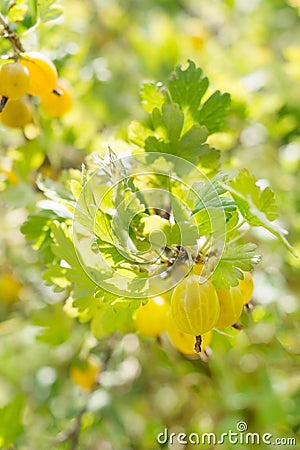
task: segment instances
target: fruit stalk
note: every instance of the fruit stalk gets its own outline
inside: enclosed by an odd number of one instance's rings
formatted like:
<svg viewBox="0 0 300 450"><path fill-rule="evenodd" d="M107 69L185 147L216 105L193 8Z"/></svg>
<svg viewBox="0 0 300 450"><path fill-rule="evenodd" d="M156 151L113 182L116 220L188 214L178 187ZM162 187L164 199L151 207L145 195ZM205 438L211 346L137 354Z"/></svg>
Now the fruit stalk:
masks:
<svg viewBox="0 0 300 450"><path fill-rule="evenodd" d="M195 348L194 346L194 348L196 353L200 353L201 351L202 338L201 335L200 335L196 336Z"/></svg>
<svg viewBox="0 0 300 450"><path fill-rule="evenodd" d="M8 97L3 96L1 99L0 104L0 113L2 112L8 100Z"/></svg>

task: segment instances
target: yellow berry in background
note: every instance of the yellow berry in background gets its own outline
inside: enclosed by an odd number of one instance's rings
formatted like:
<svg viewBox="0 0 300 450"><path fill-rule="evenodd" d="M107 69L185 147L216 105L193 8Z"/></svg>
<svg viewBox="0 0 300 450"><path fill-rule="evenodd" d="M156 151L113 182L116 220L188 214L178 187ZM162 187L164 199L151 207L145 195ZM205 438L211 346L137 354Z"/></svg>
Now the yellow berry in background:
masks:
<svg viewBox="0 0 300 450"><path fill-rule="evenodd" d="M239 287L232 287L229 289L222 288L217 290L217 294L219 299L220 305L220 312L219 317L214 327L221 328L228 327L236 323L240 317L242 313L244 304L243 297Z"/></svg>
<svg viewBox="0 0 300 450"><path fill-rule="evenodd" d="M83 360L78 360L71 366L70 371L70 376L73 382L82 389L87 391L91 390L96 386L97 378L101 370L101 364L98 358L94 356L90 356Z"/></svg>
<svg viewBox="0 0 300 450"><path fill-rule="evenodd" d="M54 118L59 118L63 116L72 108L73 102L71 92L65 81L61 80L56 86L54 91L50 92L42 96L41 101L41 107L49 117Z"/></svg>
<svg viewBox="0 0 300 450"><path fill-rule="evenodd" d="M12 169L8 169L0 168L0 173L4 174L8 182L15 185L19 183L19 179L17 175Z"/></svg>
<svg viewBox="0 0 300 450"><path fill-rule="evenodd" d="M24 96L28 92L29 86L29 72L27 68L17 62L13 62L11 63L7 63L2 66L0 70L0 95L3 97L14 100L18 99Z"/></svg>
<svg viewBox="0 0 300 450"><path fill-rule="evenodd" d="M11 272L6 272L0 275L0 301L4 303L11 303L15 302L19 299L19 295L22 287L22 285L14 276Z"/></svg>
<svg viewBox="0 0 300 450"><path fill-rule="evenodd" d="M29 52L22 55L20 59L20 64L27 68L29 72L29 86L28 93L37 96L41 96L51 92L55 87L57 83L58 77L56 68L54 64L44 55L38 52Z"/></svg>
<svg viewBox="0 0 300 450"><path fill-rule="evenodd" d="M180 352L185 355L196 355L197 353L195 350L195 337L189 334L182 332L177 326L171 314L168 314L167 319L167 323L166 330L169 338L174 347ZM202 335L201 351L204 351L210 344L212 336L212 332L210 331Z"/></svg>
<svg viewBox="0 0 300 450"><path fill-rule="evenodd" d="M133 317L135 326L137 331L142 335L152 337L156 337L165 331L166 325L166 316L169 309L169 305L166 299L162 296L156 296L148 300L147 304L139 306L135 312Z"/></svg>
<svg viewBox="0 0 300 450"><path fill-rule="evenodd" d="M0 118L3 124L8 127L13 128L23 128L30 123L32 123L32 109L30 101L25 97L20 98L22 99L14 100L8 100L7 104L3 110L0 114Z"/></svg>
<svg viewBox="0 0 300 450"><path fill-rule="evenodd" d="M244 279L239 281L239 286L238 286L242 294L243 298L244 304L247 304L251 299L253 294L254 288L254 283L253 278L250 272L243 272L244 278Z"/></svg>

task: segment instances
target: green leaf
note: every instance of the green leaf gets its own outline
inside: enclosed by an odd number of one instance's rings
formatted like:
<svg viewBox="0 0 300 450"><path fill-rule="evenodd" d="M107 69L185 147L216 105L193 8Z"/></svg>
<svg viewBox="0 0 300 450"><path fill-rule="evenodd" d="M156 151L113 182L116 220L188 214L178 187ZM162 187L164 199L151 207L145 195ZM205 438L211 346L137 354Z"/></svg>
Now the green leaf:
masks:
<svg viewBox="0 0 300 450"><path fill-rule="evenodd" d="M140 93L141 99L141 103L145 110L150 113L152 112L154 108L162 109L161 108L165 99L165 97L160 88L160 86L154 83L143 83L141 89Z"/></svg>
<svg viewBox="0 0 300 450"><path fill-rule="evenodd" d="M202 209L197 212L193 217L196 222L199 236L203 236L212 234L213 232L213 227L212 222L213 222L210 211L206 209Z"/></svg>
<svg viewBox="0 0 300 450"><path fill-rule="evenodd" d="M98 313L97 321L94 320L92 324L92 331L95 336L99 338L103 336L117 331L122 333L126 333L134 331L133 320L133 311L139 306L140 302L139 300L132 300L117 298L113 302L104 304Z"/></svg>
<svg viewBox="0 0 300 450"><path fill-rule="evenodd" d="M70 188L73 195L77 201L81 193L83 188L81 184L78 180L71 180L70 183Z"/></svg>
<svg viewBox="0 0 300 450"><path fill-rule="evenodd" d="M71 267L75 267L79 266L79 262L76 254L74 245L72 241L70 227L69 229L65 223L61 223L55 220L52 224L51 229L52 235L55 243L52 247L53 253L55 254L59 261L62 260L66 261Z"/></svg>
<svg viewBox="0 0 300 450"><path fill-rule="evenodd" d="M36 338L39 341L55 346L59 345L63 343L70 338L70 331L72 322L65 313L62 308L60 303L53 305L49 305L44 308L37 310L33 312L31 318L33 323L41 328Z"/></svg>
<svg viewBox="0 0 300 450"><path fill-rule="evenodd" d="M230 103L230 96L228 93L222 94L218 91L215 91L201 107L198 114L197 119L200 124L206 126L209 134L214 133L218 131L223 128L225 118L227 114Z"/></svg>
<svg viewBox="0 0 300 450"><path fill-rule="evenodd" d="M107 264L111 267L119 265L121 262L125 262L126 260L124 256L119 252L115 245L101 240L101 238L98 238L97 241L98 247L101 254Z"/></svg>
<svg viewBox="0 0 300 450"><path fill-rule="evenodd" d="M270 221L277 219L277 207L274 192L269 187L261 188L257 185L257 179L246 169L242 169L235 178L230 181L231 193L237 204L242 214L249 223L253 226L260 226L259 222L251 210L251 203L255 205L266 217ZM234 191L237 191L238 195L234 195Z"/></svg>
<svg viewBox="0 0 300 450"><path fill-rule="evenodd" d="M128 247L128 244L130 240L129 236L129 232L131 227L132 220L138 215L145 211L145 205L140 201L138 193L132 191L132 189L128 187L125 187L124 183L119 182L118 184L115 202L116 213L112 222L111 227L112 231L118 242L124 249Z"/></svg>
<svg viewBox="0 0 300 450"><path fill-rule="evenodd" d="M41 235L44 235L46 231L50 229L50 225L53 219L58 217L50 211L43 211L36 214L30 214L25 223L21 226L21 231L25 236L27 240L31 241L35 241L35 242L39 240ZM39 246L36 247L39 248Z"/></svg>
<svg viewBox="0 0 300 450"><path fill-rule="evenodd" d="M25 401L24 395L22 393L18 393L15 397L12 402L0 408L0 444L1 448L10 446L14 444L22 435L24 430L23 428L22 417Z"/></svg>
<svg viewBox="0 0 300 450"><path fill-rule="evenodd" d="M146 139L145 144L145 151L148 152L157 152L170 154L174 153L175 147L170 146L170 143L166 143L160 140L153 136L150 136Z"/></svg>
<svg viewBox="0 0 300 450"><path fill-rule="evenodd" d="M146 139L150 136L154 134L152 130L141 123L137 121L132 121L129 126L128 131L128 138L130 142L141 148L144 148Z"/></svg>
<svg viewBox="0 0 300 450"><path fill-rule="evenodd" d="M72 218L75 209L76 203L71 191L65 186L61 183L54 182L50 179L43 179L40 175L36 182L38 187L44 194L47 198L51 200L51 203L47 202L47 200L43 200L39 203L43 209L55 210L58 215L63 218Z"/></svg>
<svg viewBox="0 0 300 450"><path fill-rule="evenodd" d="M208 87L209 83L207 78L202 78L202 70L196 67L193 61L188 61L189 64L186 70L182 70L180 64L173 73L170 78L167 85L171 95L172 101L178 104L183 110L188 109L194 116L198 109L202 98Z"/></svg>
<svg viewBox="0 0 300 450"><path fill-rule="evenodd" d="M171 231L168 241L168 246L174 245L178 245L189 246L196 245L197 240L199 237L197 226L191 221L187 221L183 222L179 222L173 225Z"/></svg>
<svg viewBox="0 0 300 450"><path fill-rule="evenodd" d="M212 170L217 170L220 155L218 151L208 146L205 142L207 137L207 129L197 124L194 125L180 137L183 130L184 118L183 114L179 109L177 105L171 105L165 104L160 112L157 108L153 110L152 117L153 124L156 132L160 137L150 136L145 140L145 150L148 152L159 152L177 155L191 162L199 164L204 168L208 168Z"/></svg>
<svg viewBox="0 0 300 450"><path fill-rule="evenodd" d="M37 21L38 11L38 0L28 0L28 10L30 17L30 27L34 26L35 25Z"/></svg>
<svg viewBox="0 0 300 450"><path fill-rule="evenodd" d="M100 299L93 296L89 295L87 296L81 296L74 299L72 303L72 307L76 308L78 311L78 316L79 320L85 323L94 320L98 320L99 315L102 307Z"/></svg>
<svg viewBox="0 0 300 450"><path fill-rule="evenodd" d="M24 1L22 1L18 0L20 1L15 1L10 8L8 14L7 18L8 16L9 21L14 22L22 22L24 19L28 9L28 4Z"/></svg>
<svg viewBox="0 0 300 450"><path fill-rule="evenodd" d="M90 322L93 335L99 338L110 333L117 331L126 333L133 330L132 314L134 309L138 307L140 301L136 300L128 300L110 293L99 287L98 286L95 296L87 296L78 298L73 300L72 306L78 310L78 317L81 322Z"/></svg>
<svg viewBox="0 0 300 450"><path fill-rule="evenodd" d="M71 283L68 276L68 269L60 266L54 265L56 266L52 265L43 273L43 278L46 282L46 284L50 286L54 286L56 292L60 292L64 290L69 287Z"/></svg>
<svg viewBox="0 0 300 450"><path fill-rule="evenodd" d="M41 141L38 137L36 140L28 141L26 143L16 150L14 165L14 168L18 175L27 183L32 175L32 171L36 170L40 167L43 162L45 157L45 153Z"/></svg>
<svg viewBox="0 0 300 450"><path fill-rule="evenodd" d="M177 104L164 104L161 112L158 108L154 108L152 115L152 121L155 129L160 135L160 137L165 139L169 143L174 144L178 142L180 137L183 126L184 120L184 116Z"/></svg>
<svg viewBox="0 0 300 450"><path fill-rule="evenodd" d="M214 171L218 168L220 155L219 151L211 147L207 144L204 144L207 138L208 133L206 127L203 127L198 124L195 124L183 135L178 146L179 150L179 155L184 158L192 162L199 164L204 168L208 168Z"/></svg>
<svg viewBox="0 0 300 450"><path fill-rule="evenodd" d="M42 23L47 22L59 18L62 13L62 7L56 3L56 0L39 0L38 3L38 7L39 17Z"/></svg>
<svg viewBox="0 0 300 450"><path fill-rule="evenodd" d="M254 265L260 262L261 257L255 253L256 245L251 243L243 244L238 244L228 243L214 272L212 280L214 285L218 288L224 287L224 288L228 289L232 286L237 286L239 282L243 277L242 271L252 271Z"/></svg>
<svg viewBox="0 0 300 450"><path fill-rule="evenodd" d="M195 164L200 164L203 169L210 174L217 171L220 155L219 151L205 144L208 135L220 129L223 124L230 100L229 94L222 94L218 91L211 95L202 106L201 101L208 87L208 80L202 76L202 70L196 67L194 63L190 61L188 66L184 71L179 65L170 78L167 84L168 91L159 90L156 85L149 83L144 86L142 92L143 101L146 105L146 109L151 115L153 130L137 122L132 122L129 128L128 136L130 141L147 152L158 152L177 155Z"/></svg>
<svg viewBox="0 0 300 450"><path fill-rule="evenodd" d="M49 210L45 210L38 213L30 215L26 221L21 227L21 231L25 236L27 240L33 242L33 248L39 251L39 255L42 256L44 262L47 263L51 262L53 260L54 256L52 249L52 244L51 227L54 219L60 219L53 212Z"/></svg>
<svg viewBox="0 0 300 450"><path fill-rule="evenodd" d="M239 235L240 231L238 225L240 221L239 214L237 210L237 209L234 211L230 211L230 214L226 222L226 241L229 241L235 238Z"/></svg>
<svg viewBox="0 0 300 450"><path fill-rule="evenodd" d="M236 203L227 197L223 196L226 192L224 185L228 178L227 174L219 173L207 183L197 183L193 184L193 189L196 193L198 197L193 210L193 215L200 211L206 208L215 208L225 210L234 211L236 208Z"/></svg>
<svg viewBox="0 0 300 450"><path fill-rule="evenodd" d="M224 184L224 188L230 192L240 211L243 216L251 226L262 226L279 239L296 258L298 256L292 246L285 237L287 232L272 222L277 216L277 209L274 192L269 187L261 188L257 185L257 181L255 177L249 173L248 169L242 169L235 178L233 178L229 184Z"/></svg>
<svg viewBox="0 0 300 450"><path fill-rule="evenodd" d="M82 297L93 296L97 287L93 280L88 276L81 266L77 266L76 268L67 269L66 278L73 284L73 289L72 296L77 299Z"/></svg>
<svg viewBox="0 0 300 450"><path fill-rule="evenodd" d="M198 159L197 164L200 164L203 169L209 169L208 173L209 172L215 173L219 166L220 152L220 151L213 148L206 144L202 145L199 149L198 156L197 154Z"/></svg>
<svg viewBox="0 0 300 450"><path fill-rule="evenodd" d="M208 135L206 127L202 127L198 124L195 124L182 136L180 148L182 154L193 154L198 155L202 148L202 144L206 141Z"/></svg>

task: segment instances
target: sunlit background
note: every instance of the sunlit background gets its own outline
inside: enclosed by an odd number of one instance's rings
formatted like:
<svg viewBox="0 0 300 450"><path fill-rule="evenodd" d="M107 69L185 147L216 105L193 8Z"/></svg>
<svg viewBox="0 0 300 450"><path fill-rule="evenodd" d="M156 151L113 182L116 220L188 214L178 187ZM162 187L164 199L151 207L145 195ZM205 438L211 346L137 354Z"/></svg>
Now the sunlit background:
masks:
<svg viewBox="0 0 300 450"><path fill-rule="evenodd" d="M17 448L21 450L68 448L62 437L85 402L88 406L82 418L81 448L85 450L157 450L156 435L167 427L170 432L220 433L236 429L237 421L246 421L249 431L300 439L300 333L299 328L300 262L269 234L256 229L250 238L258 243L263 259L254 272L255 285L254 300L257 305L252 313L245 311L242 318L243 331L232 330L226 338L214 332L209 362L186 358L175 351L163 334L160 342L134 334L110 336L98 339L92 336L88 325L75 322L64 311L65 292L56 293L42 281L42 269L38 255L25 240L19 229L42 197L35 184L38 173L57 180L63 168L79 169L86 156L93 151L106 152L109 144L117 154L128 147L127 128L131 120L143 117L138 90L143 81L165 81L177 63L185 66L189 58L200 66L211 81L211 88L231 93L232 104L225 131L209 137L210 142L222 151L223 169L229 172L236 168L247 167L261 180L261 185L269 185L275 190L280 212L278 224L289 231L289 238L300 255L300 2L296 0L143 0L62 0L63 16L24 35L22 42L27 50L38 49L54 60L61 77L69 79L75 101L72 111L61 120L50 120L41 114L36 117L36 125L24 136L21 131L9 130L0 125L0 406L8 403L19 391L25 395L23 415L24 429ZM100 387L89 396L72 383L69 374L70 366L78 354L92 351L102 359L109 355L107 370L100 375ZM0 50L6 51L7 45L1 38ZM175 444L166 448L178 449L183 446ZM241 450L249 447L238 445Z"/></svg>

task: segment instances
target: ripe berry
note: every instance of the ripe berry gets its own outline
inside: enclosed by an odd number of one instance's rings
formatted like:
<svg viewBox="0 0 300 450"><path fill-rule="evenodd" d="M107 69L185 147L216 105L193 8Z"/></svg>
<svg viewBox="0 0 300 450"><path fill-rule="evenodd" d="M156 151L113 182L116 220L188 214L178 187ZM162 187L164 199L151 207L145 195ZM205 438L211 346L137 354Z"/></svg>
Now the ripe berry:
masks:
<svg viewBox="0 0 300 450"><path fill-rule="evenodd" d="M71 366L70 371L70 376L73 382L78 386L84 390L91 390L95 385L97 381L97 377L101 369L101 364L99 360L95 357L89 356L87 359L78 361Z"/></svg>
<svg viewBox="0 0 300 450"><path fill-rule="evenodd" d="M165 298L161 296L157 296L149 299L146 305L140 305L138 309L134 312L134 321L136 329L141 335L152 337L156 337L164 331L166 326L166 316L169 309L169 305Z"/></svg>
<svg viewBox="0 0 300 450"><path fill-rule="evenodd" d="M11 128L24 128L28 124L32 122L32 109L29 100L25 97L17 100L8 100L8 101L4 109L0 114L0 118L3 124Z"/></svg>
<svg viewBox="0 0 300 450"><path fill-rule="evenodd" d="M56 68L54 64L45 56L38 52L31 52L25 54L21 56L20 62L23 66L27 68L29 72L29 86L28 93L37 96L41 96L52 92L56 85L58 77Z"/></svg>
<svg viewBox="0 0 300 450"><path fill-rule="evenodd" d="M243 275L244 275L244 279L239 281L239 286L238 286L241 291L243 298L244 304L247 304L251 299L253 294L254 288L254 282L252 276L250 272L244 272Z"/></svg>
<svg viewBox="0 0 300 450"><path fill-rule="evenodd" d="M176 349L180 352L185 355L196 355L195 346L195 337L189 334L182 332L178 327L173 319L172 314L168 314L167 319L166 331L171 342ZM201 350L204 351L206 347L210 344L212 336L212 332L210 331L203 334L202 337Z"/></svg>
<svg viewBox="0 0 300 450"><path fill-rule="evenodd" d="M7 99L16 100L24 96L28 92L29 86L29 74L28 69L19 63L15 62L13 63L8 63L2 66L0 72L0 94L2 98L0 110L1 112L7 101Z"/></svg>
<svg viewBox="0 0 300 450"><path fill-rule="evenodd" d="M219 316L220 308L218 297L214 286L208 281L202 284L200 284L197 277L193 276L189 276L176 286L173 292L171 302L171 309L174 320L180 330L188 334L195 336L201 335L211 330L215 325Z"/></svg>
<svg viewBox="0 0 300 450"><path fill-rule="evenodd" d="M18 300L19 299L19 295L22 287L21 283L14 277L12 273L8 272L6 272L1 275L0 276L0 301L4 302L5 303L12 303Z"/></svg>
<svg viewBox="0 0 300 450"><path fill-rule="evenodd" d="M242 314L243 308L244 303L242 294L239 287L231 287L229 290L222 288L216 291L219 299L220 305L220 312L219 317L215 325L218 328L222 328L230 326L236 323Z"/></svg>
<svg viewBox="0 0 300 450"><path fill-rule="evenodd" d="M42 109L46 112L49 117L54 118L58 118L64 116L71 108L73 103L71 94L70 90L66 84L66 83L61 80L60 79L60 83L55 87L55 92L48 92L47 94L43 95L41 101L41 105Z"/></svg>

